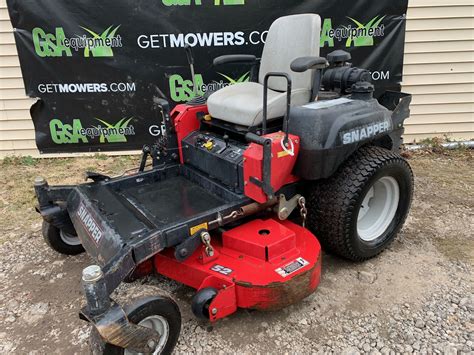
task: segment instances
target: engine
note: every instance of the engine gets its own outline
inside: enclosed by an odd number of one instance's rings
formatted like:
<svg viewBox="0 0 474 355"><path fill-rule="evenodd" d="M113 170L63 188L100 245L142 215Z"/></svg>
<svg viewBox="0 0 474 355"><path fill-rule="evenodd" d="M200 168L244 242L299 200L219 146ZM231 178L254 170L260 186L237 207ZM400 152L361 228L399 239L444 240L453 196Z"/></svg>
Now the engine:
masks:
<svg viewBox="0 0 474 355"><path fill-rule="evenodd" d="M321 92L335 92L340 95L346 95L351 93L352 84L353 85L358 82L371 82L371 76L368 70L353 67L348 61L351 60L351 54L342 50L336 50L327 55L327 59L330 65L324 72L321 83Z"/></svg>

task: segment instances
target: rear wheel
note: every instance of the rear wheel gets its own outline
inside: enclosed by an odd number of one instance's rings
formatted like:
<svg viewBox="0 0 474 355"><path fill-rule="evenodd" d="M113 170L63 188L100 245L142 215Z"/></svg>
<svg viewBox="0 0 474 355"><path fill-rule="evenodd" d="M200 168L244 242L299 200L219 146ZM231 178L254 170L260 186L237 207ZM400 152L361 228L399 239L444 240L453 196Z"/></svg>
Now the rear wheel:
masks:
<svg viewBox="0 0 474 355"><path fill-rule="evenodd" d="M69 255L76 255L85 251L78 236L67 232L54 226L47 222L43 220L42 229L42 233L45 240L48 245L54 250L62 254Z"/></svg>
<svg viewBox="0 0 474 355"><path fill-rule="evenodd" d="M392 242L403 225L410 208L413 192L413 175L410 167L406 161L398 154L383 148L371 146L362 148L351 157L338 171L334 176L316 184L311 189L308 200L308 227L318 238L325 249L352 260L359 261L374 257L386 248Z"/></svg>

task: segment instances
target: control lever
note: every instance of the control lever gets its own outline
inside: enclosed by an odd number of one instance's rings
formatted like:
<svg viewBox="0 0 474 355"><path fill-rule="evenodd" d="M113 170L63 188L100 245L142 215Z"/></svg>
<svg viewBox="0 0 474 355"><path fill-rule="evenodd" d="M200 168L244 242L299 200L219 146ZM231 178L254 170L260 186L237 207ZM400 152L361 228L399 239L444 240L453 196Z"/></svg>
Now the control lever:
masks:
<svg viewBox="0 0 474 355"><path fill-rule="evenodd" d="M189 43L186 43L184 47L184 48L186 52L187 59L190 69L193 86L193 92L195 96L198 96L197 86L195 80L194 60L192 49Z"/></svg>
<svg viewBox="0 0 474 355"><path fill-rule="evenodd" d="M225 147L226 149L229 145L229 141L230 137L226 134L224 134L223 139L225 143Z"/></svg>

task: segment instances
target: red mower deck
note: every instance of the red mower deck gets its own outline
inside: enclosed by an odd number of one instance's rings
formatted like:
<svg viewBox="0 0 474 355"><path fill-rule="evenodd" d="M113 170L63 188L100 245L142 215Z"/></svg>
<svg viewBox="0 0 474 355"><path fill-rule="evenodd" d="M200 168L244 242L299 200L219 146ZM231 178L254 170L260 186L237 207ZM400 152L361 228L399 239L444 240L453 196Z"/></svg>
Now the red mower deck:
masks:
<svg viewBox="0 0 474 355"><path fill-rule="evenodd" d="M177 261L172 251L168 249L154 257L156 272L199 290L209 287L216 288L219 292L209 306L210 320L215 321L235 312L237 308L245 308L263 310L277 310L299 301L313 292L319 284L321 268L321 248L315 236L306 229L289 221L265 220L258 219L224 232L221 240L213 237L214 256L207 257L203 245L192 256L182 263Z"/></svg>

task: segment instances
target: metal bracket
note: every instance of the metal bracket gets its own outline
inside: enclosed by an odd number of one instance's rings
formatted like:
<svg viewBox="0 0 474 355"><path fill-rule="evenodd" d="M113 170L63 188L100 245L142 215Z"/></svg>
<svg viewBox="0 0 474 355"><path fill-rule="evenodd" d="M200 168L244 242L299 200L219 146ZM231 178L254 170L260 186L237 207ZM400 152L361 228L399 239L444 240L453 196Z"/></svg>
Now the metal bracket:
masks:
<svg viewBox="0 0 474 355"><path fill-rule="evenodd" d="M255 177L250 177L249 182L261 188L267 196L270 201L274 196L274 191L271 185L271 174L272 152L272 140L269 138L261 137L252 133L246 133L246 139L248 142L257 144L263 147L262 175L262 180L260 180Z"/></svg>
<svg viewBox="0 0 474 355"><path fill-rule="evenodd" d="M197 232L187 238L186 240L175 247L175 254L174 252L175 257L178 261L182 262L189 258L197 249L202 243L201 238L201 234L207 230L203 228L198 230Z"/></svg>
<svg viewBox="0 0 474 355"><path fill-rule="evenodd" d="M97 172L87 171L86 171L84 175L85 177L85 181L91 180L95 182L103 181L107 181L111 179L111 177Z"/></svg>
<svg viewBox="0 0 474 355"><path fill-rule="evenodd" d="M108 343L125 349L129 349L141 353L152 353L160 339L159 333L152 329L130 323L122 307L115 302L111 300L110 308L106 311L98 315L93 315L85 308L81 310L80 317L88 321L94 325L103 340Z"/></svg>
<svg viewBox="0 0 474 355"><path fill-rule="evenodd" d="M164 147L162 147L157 143L156 143L152 145L151 146L146 144L143 146L142 151L142 155L140 165L138 171L143 173L145 169L147 165L146 165L148 157L149 155L152 159L152 165L153 167L157 166L161 158L161 155L165 153L159 151Z"/></svg>
<svg viewBox="0 0 474 355"><path fill-rule="evenodd" d="M80 313L80 318L88 321L94 325L103 340L108 343L126 349L128 348L141 353L152 353L161 338L160 334L153 329L144 327L130 323L124 310L117 303L110 299L108 294L103 271L99 265L91 265L83 269L82 276L82 284L87 303L87 306L82 309Z"/></svg>
<svg viewBox="0 0 474 355"><path fill-rule="evenodd" d="M297 206L298 206L298 202L301 196L301 195L298 194L294 196L289 200L286 200L286 198L284 194L280 194L279 199L279 203L277 207L276 205L276 211L274 211L278 214L278 218L281 220L286 220Z"/></svg>

